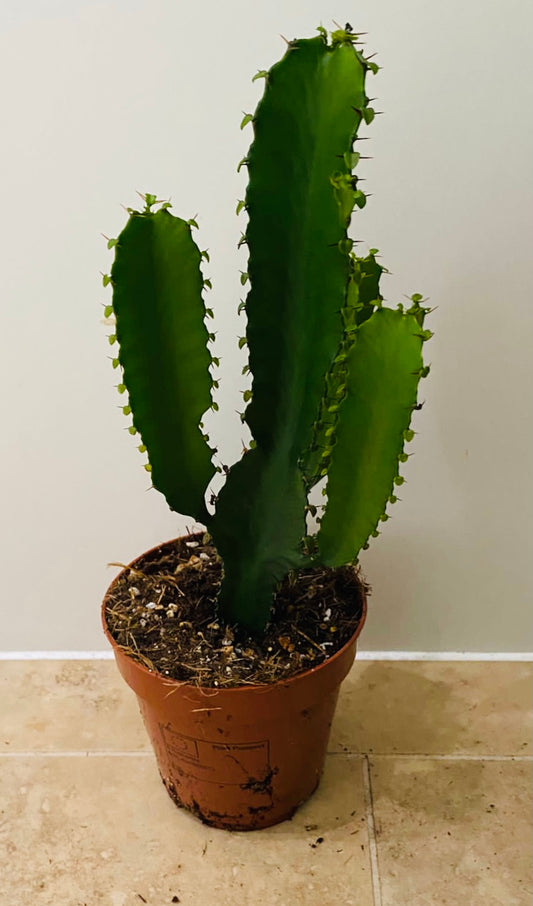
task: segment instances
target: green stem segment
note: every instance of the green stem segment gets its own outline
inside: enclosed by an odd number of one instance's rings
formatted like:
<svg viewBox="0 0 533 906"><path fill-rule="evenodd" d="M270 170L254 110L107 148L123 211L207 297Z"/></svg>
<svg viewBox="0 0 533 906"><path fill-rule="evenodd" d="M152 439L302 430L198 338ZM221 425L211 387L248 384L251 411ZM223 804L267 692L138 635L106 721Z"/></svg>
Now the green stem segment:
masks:
<svg viewBox="0 0 533 906"><path fill-rule="evenodd" d="M340 411L328 470L327 505L317 538L320 561L329 566L341 565L355 558L383 516L398 472L399 458L403 452L411 417L417 398L417 389L423 364L421 327L414 314L382 308L377 310L359 327L347 361L347 392Z"/></svg>
<svg viewBox="0 0 533 906"><path fill-rule="evenodd" d="M203 279L200 269L201 253L192 239L190 225L163 209L156 212L132 213L115 247L115 259L111 273L117 339L120 345L119 358L128 392L134 425L147 448L153 485L164 494L170 507L177 512L189 514L204 524L208 517L204 501L205 490L214 473L210 450L199 426L203 414L211 405L210 354L207 347L208 333L204 323L205 309L202 297Z"/></svg>
<svg viewBox="0 0 533 906"><path fill-rule="evenodd" d="M324 389L324 380L341 341L343 328L339 313L345 302L351 245L346 233L357 195L351 178L352 146L367 98L364 91L365 65L350 43L328 46L321 37L292 42L284 58L268 72L264 95L253 118L254 140L247 157L249 176L246 204L249 220L245 236L249 249L248 273L251 286L246 302L249 363L253 377L252 398L245 415L258 448L230 471L218 503L213 533L224 561L225 576L219 601L225 618L255 629L264 627L269 617L275 585L290 568L303 563L301 549L305 528L305 489L299 460L310 444Z"/></svg>

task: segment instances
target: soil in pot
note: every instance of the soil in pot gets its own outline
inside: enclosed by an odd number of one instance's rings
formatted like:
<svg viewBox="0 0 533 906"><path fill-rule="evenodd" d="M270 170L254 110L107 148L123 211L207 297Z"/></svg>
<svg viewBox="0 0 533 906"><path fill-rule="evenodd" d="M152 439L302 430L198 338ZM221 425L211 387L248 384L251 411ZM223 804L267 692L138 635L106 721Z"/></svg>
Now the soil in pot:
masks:
<svg viewBox="0 0 533 906"><path fill-rule="evenodd" d="M216 598L221 580L221 563L208 537L202 534L193 534L158 547L138 559L133 567L126 567L106 598L106 623L111 636L123 651L149 669L158 671L166 678L209 688L229 688L246 684L270 684L314 667L328 659L344 646L354 633L361 618L364 596L369 589L353 565L332 569L323 567L301 570L284 580L276 595L272 620L263 636L255 638L223 623L216 614Z"/></svg>

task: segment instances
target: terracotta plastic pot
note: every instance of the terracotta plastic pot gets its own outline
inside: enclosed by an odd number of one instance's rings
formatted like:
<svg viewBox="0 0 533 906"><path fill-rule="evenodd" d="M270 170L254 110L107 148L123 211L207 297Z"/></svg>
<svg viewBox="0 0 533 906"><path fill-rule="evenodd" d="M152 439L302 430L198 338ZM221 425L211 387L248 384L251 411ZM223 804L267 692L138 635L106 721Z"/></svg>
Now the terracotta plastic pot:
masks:
<svg viewBox="0 0 533 906"><path fill-rule="evenodd" d="M354 660L357 640L366 618L366 598L358 628L350 640L332 657L318 666L269 686L246 685L227 689L203 688L169 679L137 662L123 652L108 632L105 616L106 603L118 576L109 588L102 606L102 619L107 638L112 646L119 671L137 696L140 710L154 750L163 782L174 803L191 811L206 824L220 828L245 831L267 827L291 817L295 811L317 788L323 768L330 730L340 687Z"/></svg>

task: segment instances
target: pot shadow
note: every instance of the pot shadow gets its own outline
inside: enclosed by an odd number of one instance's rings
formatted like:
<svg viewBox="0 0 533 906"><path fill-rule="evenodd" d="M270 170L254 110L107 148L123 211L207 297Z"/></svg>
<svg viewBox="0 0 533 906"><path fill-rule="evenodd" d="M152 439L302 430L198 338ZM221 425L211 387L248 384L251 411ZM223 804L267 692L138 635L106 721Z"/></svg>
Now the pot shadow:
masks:
<svg viewBox="0 0 533 906"><path fill-rule="evenodd" d="M473 733L472 715L478 704L474 701L468 701L468 681L464 675L454 675L454 665L438 665L442 678L429 675L437 670L432 662L418 663L414 670L411 662L399 661L356 661L349 676L341 688L337 710L332 729L329 751L350 754L446 755L477 752L482 743Z"/></svg>
<svg viewBox="0 0 533 906"><path fill-rule="evenodd" d="M367 755L369 760L371 784L375 796L385 796L392 812L420 812L424 822L430 814L438 821L464 821L491 808L487 801L483 740L476 738L476 721L472 718L478 706L477 695L469 693L469 685L474 693L476 677L465 675L464 666L457 674L455 665L418 662L415 670L411 661L357 661L342 688L328 751L350 757ZM461 759L461 755L478 757Z"/></svg>

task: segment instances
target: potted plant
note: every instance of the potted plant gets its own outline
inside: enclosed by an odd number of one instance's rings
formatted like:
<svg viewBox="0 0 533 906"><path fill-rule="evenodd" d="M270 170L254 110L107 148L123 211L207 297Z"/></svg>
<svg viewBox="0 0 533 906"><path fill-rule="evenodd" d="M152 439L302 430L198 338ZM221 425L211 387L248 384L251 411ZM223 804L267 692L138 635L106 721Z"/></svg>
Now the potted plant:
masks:
<svg viewBox="0 0 533 906"><path fill-rule="evenodd" d="M103 622L121 673L136 693L167 790L174 800L214 826L245 830L267 826L290 816L318 785L339 685L351 666L366 611L365 586L354 564L396 499L400 463L406 460L419 380L427 374L422 358L426 309L417 293L407 307L386 308L378 285L383 271L374 249L359 258L347 233L353 209L367 201L355 172L360 158L358 128L375 117L364 88L366 75L378 67L357 48L357 37L348 26L329 35L320 27L318 37L291 41L283 58L266 73L264 94L254 115L246 115L242 125L253 123L254 139L244 162L250 175L245 199L237 206L249 215L243 239L249 249L245 309L248 326L238 345L248 347L252 386L245 393L245 419L253 439L217 494L206 493L216 469L201 417L212 406L219 361L210 353L209 317L203 294L210 286L200 267L207 256L192 239L193 221L180 219L148 193L143 211L129 210L129 219L118 239L108 241L116 256L104 284L112 283L113 299L106 312L117 324L110 341L119 351L112 365L122 373L118 391L128 395L123 411L132 418L130 433L139 435L154 487L163 493L171 510L191 516L207 530L164 544L125 567L109 588L103 604ZM319 507L309 496L322 482L325 503Z"/></svg>

